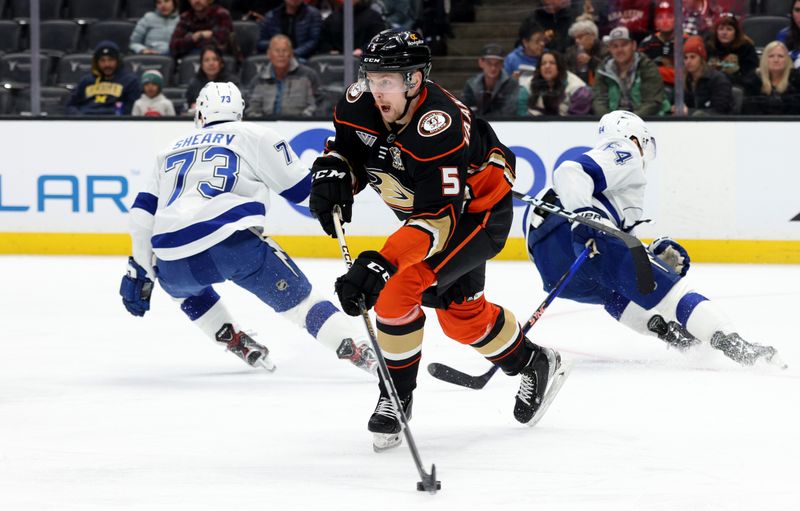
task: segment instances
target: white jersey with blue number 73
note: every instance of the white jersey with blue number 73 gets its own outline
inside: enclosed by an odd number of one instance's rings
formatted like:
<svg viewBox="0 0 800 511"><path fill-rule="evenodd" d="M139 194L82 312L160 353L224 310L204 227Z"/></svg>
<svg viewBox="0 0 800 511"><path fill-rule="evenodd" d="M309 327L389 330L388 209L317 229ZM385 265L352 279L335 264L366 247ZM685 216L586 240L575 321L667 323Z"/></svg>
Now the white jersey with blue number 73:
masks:
<svg viewBox="0 0 800 511"><path fill-rule="evenodd" d="M195 130L171 142L157 157L153 173L146 188L138 194L131 209L131 228L134 244L134 258L141 264L150 262L153 252L161 260L176 260L196 254L213 246L237 231L252 227L263 228L269 204L269 189L273 190L294 203L300 203L307 199L310 189L310 173L286 141L273 130L247 122L223 122Z"/></svg>

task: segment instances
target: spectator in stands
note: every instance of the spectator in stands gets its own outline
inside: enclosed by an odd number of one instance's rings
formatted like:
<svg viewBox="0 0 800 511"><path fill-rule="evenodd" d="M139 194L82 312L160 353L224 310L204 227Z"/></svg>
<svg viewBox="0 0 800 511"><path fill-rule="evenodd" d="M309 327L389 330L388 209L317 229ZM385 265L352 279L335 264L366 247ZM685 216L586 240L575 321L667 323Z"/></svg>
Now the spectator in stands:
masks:
<svg viewBox="0 0 800 511"><path fill-rule="evenodd" d="M790 52L790 57L793 62L795 68L800 68L800 0L795 0L791 13L791 22L790 26L783 29L778 33L776 39L784 44Z"/></svg>
<svg viewBox="0 0 800 511"><path fill-rule="evenodd" d="M354 46L354 56L360 56L364 48L373 36L388 28L379 12L372 8L372 0L353 0ZM323 22L319 48L319 53L328 53L339 54L343 53L344 21L343 6L339 5Z"/></svg>
<svg viewBox="0 0 800 511"><path fill-rule="evenodd" d="M159 54L168 55L170 51L170 40L179 18L178 11L174 0L155 0L155 10L147 13L139 19L130 37L129 49L132 53L143 54Z"/></svg>
<svg viewBox="0 0 800 511"><path fill-rule="evenodd" d="M505 72L517 80L523 74L532 75L538 65L539 59L544 49L547 41L544 29L539 25L535 23L523 23L520 33L521 45L510 52L505 58L504 67Z"/></svg>
<svg viewBox="0 0 800 511"><path fill-rule="evenodd" d="M577 16L581 14L582 5L578 3L572 4L570 0L542 0L542 5L538 8L523 21L520 32L525 31L526 24L532 24L540 26L544 29L547 49L553 49L563 53L571 43L569 29Z"/></svg>
<svg viewBox="0 0 800 511"><path fill-rule="evenodd" d="M248 86L248 99L245 115L257 117L312 116L316 108L315 95L319 87L318 78L313 70L299 63L294 57L291 42L287 36L280 34L273 37L270 41L267 53L270 62Z"/></svg>
<svg viewBox="0 0 800 511"><path fill-rule="evenodd" d="M666 98L661 76L656 65L645 55L636 51L637 45L631 38L627 27L616 27L604 39L609 48L611 56L604 61L598 69L593 88L593 110L596 115L603 115L611 111L620 109L632 111L640 116L663 114L669 110L669 103Z"/></svg>
<svg viewBox="0 0 800 511"><path fill-rule="evenodd" d="M723 72L729 79L733 85L745 88L751 87L759 80L755 73L758 66L758 56L753 42L743 31L737 17L729 12L721 16L715 23L713 35L709 36L707 47L708 53L708 64L712 67Z"/></svg>
<svg viewBox="0 0 800 511"><path fill-rule="evenodd" d="M157 70L149 70L142 74L141 80L143 92L140 98L133 104L132 116L145 116L149 117L168 116L176 116L173 103L162 94L163 80L163 75Z"/></svg>
<svg viewBox="0 0 800 511"><path fill-rule="evenodd" d="M757 75L759 79L758 87L753 87L745 91L742 113L757 115L795 115L800 114L800 70L794 69L787 47L780 41L773 41L766 46L761 56Z"/></svg>
<svg viewBox="0 0 800 511"><path fill-rule="evenodd" d="M583 19L575 22L569 29L569 36L573 38L576 43L567 48L565 57L567 69L589 85L593 85L597 68L608 55L607 49L600 39L597 25L589 19Z"/></svg>
<svg viewBox="0 0 800 511"><path fill-rule="evenodd" d="M687 36L692 35L698 35L705 36L713 27L714 21L722 11L716 2L705 0L688 0L683 3L683 31Z"/></svg>
<svg viewBox="0 0 800 511"><path fill-rule="evenodd" d="M261 21L269 10L276 8L281 4L281 0L233 0L230 8L231 16L241 20Z"/></svg>
<svg viewBox="0 0 800 511"><path fill-rule="evenodd" d="M663 0L658 3L655 13L655 24L656 32L647 36L639 46L639 51L648 56L657 65L665 86L674 87L675 80L674 57L674 8L670 1Z"/></svg>
<svg viewBox="0 0 800 511"><path fill-rule="evenodd" d="M608 11L608 22L610 28L623 27L627 28L633 40L640 41L650 33L651 19L651 0L609 0Z"/></svg>
<svg viewBox="0 0 800 511"><path fill-rule="evenodd" d="M119 48L113 41L101 41L95 48L92 60L92 72L82 77L73 91L66 105L66 114L71 115L130 115L134 103L141 93L140 83L138 77L124 68Z"/></svg>
<svg viewBox="0 0 800 511"><path fill-rule="evenodd" d="M684 93L685 104L683 114L695 116L713 114L730 114L733 107L733 98L731 84L724 74L707 65L707 51L702 38L696 35L688 38L684 44L684 66L686 74ZM676 110L673 105L672 112Z"/></svg>
<svg viewBox="0 0 800 511"><path fill-rule="evenodd" d="M187 87L186 96L187 113L193 115L195 107L196 100L202 88L209 82L214 81L220 82L237 81L232 79L226 67L222 52L216 46L210 45L201 50L200 61L200 66L197 73L192 79Z"/></svg>
<svg viewBox="0 0 800 511"><path fill-rule="evenodd" d="M306 5L302 0L285 0L281 5L267 12L260 26L260 36L257 49L262 52L266 51L273 37L279 34L283 34L290 38L294 50L294 55L303 61L313 55L318 45L322 26L322 19L319 11L314 7Z"/></svg>
<svg viewBox="0 0 800 511"><path fill-rule="evenodd" d="M171 37L170 48L172 55L177 58L190 54L198 54L206 45L213 44L224 53L234 54L233 43L233 26L231 17L227 10L223 7L213 4L213 0L189 0L191 8L182 14Z"/></svg>
<svg viewBox="0 0 800 511"><path fill-rule="evenodd" d="M463 103L472 109L478 116L515 116L519 89L519 84L503 70L504 53L500 45L491 43L484 46L478 64L482 72L467 80L464 87L463 96Z"/></svg>
<svg viewBox="0 0 800 511"><path fill-rule="evenodd" d="M551 116L586 115L590 113L592 105L592 90L577 76L567 70L565 59L560 53L546 49L542 55L538 66L529 85L523 89L526 93L519 96L526 97L527 115L538 116L544 115Z"/></svg>

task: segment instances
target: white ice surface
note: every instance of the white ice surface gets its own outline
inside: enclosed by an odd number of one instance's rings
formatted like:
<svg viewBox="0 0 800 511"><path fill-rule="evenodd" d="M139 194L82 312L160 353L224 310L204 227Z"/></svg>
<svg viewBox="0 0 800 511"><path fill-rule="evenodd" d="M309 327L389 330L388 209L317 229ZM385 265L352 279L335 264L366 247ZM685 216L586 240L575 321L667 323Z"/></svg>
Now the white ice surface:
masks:
<svg viewBox="0 0 800 511"><path fill-rule="evenodd" d="M557 300L531 334L535 341L554 346L577 362L571 376L543 420L533 429L517 424L511 414L518 381L499 374L481 391L462 389L433 379L421 369L411 426L427 468L435 462L443 488L436 496L415 491L417 474L406 446L381 454L373 453L366 425L378 392L367 376L343 362L237 287L224 285L220 290L244 328L256 330L279 368L273 375L251 369L203 337L159 288L145 319L128 316L117 295L125 258L3 256L0 265L0 510L354 510L472 509L589 510L800 510L800 347L797 342L800 266L694 265L690 274L697 290L715 300L731 315L745 339L775 345L790 368L784 372L742 369L708 347L688 357L667 348L657 339L640 337L618 325L600 310ZM529 263L489 263L487 296L525 319L545 296ZM444 338L432 313L428 319L423 362L440 361L477 375L490 366L469 348ZM326 293L343 268L340 260L299 260L309 276Z"/></svg>

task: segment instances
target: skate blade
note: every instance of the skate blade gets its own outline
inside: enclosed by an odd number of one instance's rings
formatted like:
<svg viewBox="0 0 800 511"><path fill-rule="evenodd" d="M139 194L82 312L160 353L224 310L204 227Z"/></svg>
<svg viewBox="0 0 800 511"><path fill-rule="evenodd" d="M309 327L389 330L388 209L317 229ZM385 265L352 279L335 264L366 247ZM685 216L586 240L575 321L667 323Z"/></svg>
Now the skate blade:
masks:
<svg viewBox="0 0 800 511"><path fill-rule="evenodd" d="M543 397L541 405L534 414L530 421L525 424L531 428L536 425L541 419L560 390L569 375L572 367L572 363L564 363L562 362L550 378L548 387Z"/></svg>
<svg viewBox="0 0 800 511"><path fill-rule="evenodd" d="M373 433L373 446L374 452L378 453L386 451L396 447L402 443L402 439L400 433L392 434Z"/></svg>

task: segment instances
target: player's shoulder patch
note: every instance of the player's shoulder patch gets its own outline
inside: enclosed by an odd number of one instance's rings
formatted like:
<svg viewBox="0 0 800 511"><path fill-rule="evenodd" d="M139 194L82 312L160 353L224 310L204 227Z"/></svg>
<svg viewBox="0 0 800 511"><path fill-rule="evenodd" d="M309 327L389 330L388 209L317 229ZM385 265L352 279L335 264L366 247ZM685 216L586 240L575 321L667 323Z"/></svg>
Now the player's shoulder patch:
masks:
<svg viewBox="0 0 800 511"><path fill-rule="evenodd" d="M354 103L358 101L361 97L364 91L362 87L360 86L358 82L353 82L348 88L345 94L346 101L350 103Z"/></svg>
<svg viewBox="0 0 800 511"><path fill-rule="evenodd" d="M441 110L433 110L426 113L420 117L417 128L419 135L426 137L431 137L445 131L452 123L452 119L449 114Z"/></svg>

